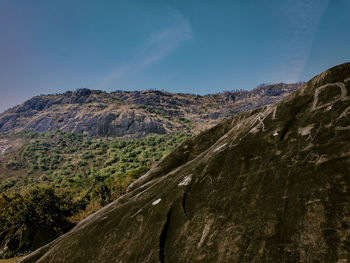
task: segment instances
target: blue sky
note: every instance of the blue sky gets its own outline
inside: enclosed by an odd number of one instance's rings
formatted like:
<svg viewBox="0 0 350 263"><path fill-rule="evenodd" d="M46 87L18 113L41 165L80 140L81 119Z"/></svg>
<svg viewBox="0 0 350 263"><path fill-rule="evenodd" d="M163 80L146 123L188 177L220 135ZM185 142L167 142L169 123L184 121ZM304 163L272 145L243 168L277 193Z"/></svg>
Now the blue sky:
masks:
<svg viewBox="0 0 350 263"><path fill-rule="evenodd" d="M0 112L35 95L62 92L84 87L109 91L118 90L160 89L175 92L184 92L204 94L236 89L252 89L261 83L292 82L307 80L325 69L350 60L350 20L348 16L350 9L350 0L239 0L235 1L189 0L105 1L89 0L0 0Z"/></svg>

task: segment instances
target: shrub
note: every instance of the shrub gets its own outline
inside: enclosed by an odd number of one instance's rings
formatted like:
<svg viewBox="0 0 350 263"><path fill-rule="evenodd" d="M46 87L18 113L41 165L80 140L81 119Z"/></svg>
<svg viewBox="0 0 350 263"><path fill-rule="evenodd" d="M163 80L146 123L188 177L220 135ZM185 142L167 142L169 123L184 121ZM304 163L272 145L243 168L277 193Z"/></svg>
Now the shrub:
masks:
<svg viewBox="0 0 350 263"><path fill-rule="evenodd" d="M12 178L8 179L7 179L0 184L0 192L2 192L12 187L16 184L16 180Z"/></svg>
<svg viewBox="0 0 350 263"><path fill-rule="evenodd" d="M49 229L55 229L60 234L66 232L72 225L66 218L80 209L84 208L86 204L83 201L73 202L71 197L68 194L58 195L54 192L53 188L47 187L37 187L32 189L26 194L22 195L20 194L16 194L10 197L3 195L3 198L6 202L2 204L0 215L0 228L4 230L9 227L16 225L22 225L28 227L43 227Z"/></svg>
<svg viewBox="0 0 350 263"><path fill-rule="evenodd" d="M10 161L6 163L6 168L13 170L17 170L21 167L20 166L19 162L14 160L10 160Z"/></svg>

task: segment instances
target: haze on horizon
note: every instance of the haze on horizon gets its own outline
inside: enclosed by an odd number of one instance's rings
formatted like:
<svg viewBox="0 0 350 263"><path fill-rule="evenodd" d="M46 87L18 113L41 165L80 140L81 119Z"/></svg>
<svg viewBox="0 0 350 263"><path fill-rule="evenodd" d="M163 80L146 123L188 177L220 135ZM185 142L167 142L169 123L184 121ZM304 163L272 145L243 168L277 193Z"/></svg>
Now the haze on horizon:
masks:
<svg viewBox="0 0 350 263"><path fill-rule="evenodd" d="M262 83L290 82L304 81L328 68L350 60L349 35L350 21L347 16L350 9L350 0L286 0L252 1L168 0L132 1L54 0L50 1L38 0L27 1L13 0L1 0L0 8L0 112L25 100L36 95L62 92L83 87L108 91L156 89L178 92L204 94L236 89L251 89Z"/></svg>

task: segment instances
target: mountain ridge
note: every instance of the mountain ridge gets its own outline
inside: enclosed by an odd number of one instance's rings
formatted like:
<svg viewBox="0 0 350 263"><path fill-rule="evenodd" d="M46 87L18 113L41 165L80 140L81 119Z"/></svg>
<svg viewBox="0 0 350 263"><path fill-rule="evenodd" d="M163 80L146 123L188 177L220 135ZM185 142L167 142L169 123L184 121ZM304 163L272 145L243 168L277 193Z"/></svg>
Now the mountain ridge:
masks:
<svg viewBox="0 0 350 263"><path fill-rule="evenodd" d="M302 83L290 84L280 83L257 88L251 91L242 91L226 92L201 96L192 94L174 93L156 90L140 91L117 91L109 93L101 91L95 91L87 89L80 89L73 92L68 92L61 94L57 94L37 96L0 114L0 132L15 131L31 131L38 132L59 131L81 133L91 136L140 137L150 134L161 134L181 132L185 129L197 133L216 124L221 120L234 114L275 102L279 100L299 87Z"/></svg>

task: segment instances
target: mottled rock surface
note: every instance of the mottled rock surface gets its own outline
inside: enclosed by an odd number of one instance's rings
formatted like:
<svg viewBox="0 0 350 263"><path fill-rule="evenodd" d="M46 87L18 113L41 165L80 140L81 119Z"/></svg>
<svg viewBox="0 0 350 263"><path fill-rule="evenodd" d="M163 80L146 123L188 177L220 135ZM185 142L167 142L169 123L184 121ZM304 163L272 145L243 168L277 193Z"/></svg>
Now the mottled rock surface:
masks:
<svg viewBox="0 0 350 263"><path fill-rule="evenodd" d="M247 262L350 262L350 118L350 64L343 64L318 75L281 102L235 116L185 142L164 160L128 188L128 193L106 207L82 221L73 230L23 259L22 263L39 262L75 262Z"/></svg>
<svg viewBox="0 0 350 263"><path fill-rule="evenodd" d="M162 134L190 130L197 133L218 123L225 118L229 117L233 114L259 107L279 100L296 89L301 84L285 84L281 83L258 88L250 92L246 91L225 92L217 94L202 96L187 94L175 94L156 90L127 92L121 91L110 93L81 89L74 92L67 92L63 94L37 96L11 109L0 115L0 132L32 131L36 132L59 131L81 133L91 136L141 137L150 134Z"/></svg>

